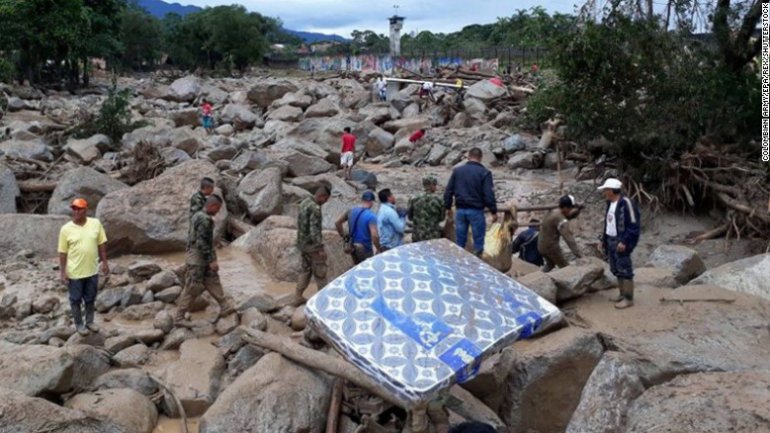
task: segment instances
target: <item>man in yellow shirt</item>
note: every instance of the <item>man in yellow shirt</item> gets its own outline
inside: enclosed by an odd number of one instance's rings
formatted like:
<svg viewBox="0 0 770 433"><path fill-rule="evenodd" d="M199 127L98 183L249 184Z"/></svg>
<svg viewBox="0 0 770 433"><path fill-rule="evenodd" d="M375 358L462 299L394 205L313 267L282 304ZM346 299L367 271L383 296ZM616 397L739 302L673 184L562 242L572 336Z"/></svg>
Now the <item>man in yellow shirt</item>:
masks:
<svg viewBox="0 0 770 433"><path fill-rule="evenodd" d="M68 288L73 320L78 333L83 336L88 335L89 331L98 332L99 328L93 323L98 282L98 269L97 256L101 263L101 272L107 276L109 269L106 253L106 235L102 225L97 219L87 217L88 205L85 199L77 198L71 203L72 215L72 220L63 226L60 230L58 245L61 279ZM82 318L81 303L85 303L85 325Z"/></svg>

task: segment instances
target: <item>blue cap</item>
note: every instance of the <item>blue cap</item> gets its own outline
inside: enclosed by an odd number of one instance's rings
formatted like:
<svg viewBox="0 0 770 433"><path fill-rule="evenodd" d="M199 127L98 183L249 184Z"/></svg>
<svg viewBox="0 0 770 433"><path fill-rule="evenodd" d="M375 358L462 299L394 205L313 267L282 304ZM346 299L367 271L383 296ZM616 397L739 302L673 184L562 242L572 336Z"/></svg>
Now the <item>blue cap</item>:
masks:
<svg viewBox="0 0 770 433"><path fill-rule="evenodd" d="M375 196L373 192L369 191L365 191L362 196L362 200L365 201L375 201Z"/></svg>

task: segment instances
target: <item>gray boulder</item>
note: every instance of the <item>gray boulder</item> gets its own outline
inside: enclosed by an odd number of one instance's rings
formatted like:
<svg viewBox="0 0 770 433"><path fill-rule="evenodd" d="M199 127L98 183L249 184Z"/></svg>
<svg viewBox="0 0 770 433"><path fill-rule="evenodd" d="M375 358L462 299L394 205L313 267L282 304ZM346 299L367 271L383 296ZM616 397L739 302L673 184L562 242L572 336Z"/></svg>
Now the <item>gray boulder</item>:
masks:
<svg viewBox="0 0 770 433"><path fill-rule="evenodd" d="M69 139L64 149L67 154L76 161L83 164L89 164L101 157L102 152L109 150L110 146L110 138L102 134L98 134L86 139L81 140L75 139Z"/></svg>
<svg viewBox="0 0 770 433"><path fill-rule="evenodd" d="M673 245L662 245L655 249L648 259L646 266L649 267L670 269L673 273L677 283L682 285L697 277L706 271L706 266L697 251L683 246Z"/></svg>
<svg viewBox="0 0 770 433"><path fill-rule="evenodd" d="M581 296L590 290L591 285L604 275L604 268L596 264L574 265L552 271L548 275L554 282L557 288L557 301L563 301Z"/></svg>
<svg viewBox="0 0 770 433"><path fill-rule="evenodd" d="M158 420L158 413L154 404L145 396L131 389L108 389L91 393L76 395L65 403L65 407L81 411L97 419L112 422L121 427L125 433L152 433Z"/></svg>
<svg viewBox="0 0 770 433"><path fill-rule="evenodd" d="M93 391L105 389L130 389L148 397L152 396L158 392L158 384L151 378L147 372L133 368L122 369L112 370L98 377L93 384Z"/></svg>
<svg viewBox="0 0 770 433"><path fill-rule="evenodd" d="M696 279L692 280L689 284L694 285L703 285L707 284L720 286L726 289L738 292L746 293L768 299L770 299L770 254L759 255L731 262L707 271Z"/></svg>
<svg viewBox="0 0 770 433"><path fill-rule="evenodd" d="M334 116L339 113L339 108L330 98L325 98L320 100L315 104L309 106L305 112L305 118L328 117Z"/></svg>
<svg viewBox="0 0 770 433"><path fill-rule="evenodd" d="M27 250L42 258L57 257L57 247L58 237L61 227L71 219L61 215L8 214L0 214L0 227L4 228L0 234L0 259L10 258L20 251Z"/></svg>
<svg viewBox="0 0 770 433"><path fill-rule="evenodd" d="M6 388L15 390L29 396L36 396L52 394L60 394L71 390L75 365L72 358L66 350L50 346L38 345L19 345L0 340L0 388Z"/></svg>
<svg viewBox="0 0 770 433"><path fill-rule="evenodd" d="M50 162L54 159L48 147L42 140L36 139L34 140L12 140L0 142L0 152L9 156Z"/></svg>
<svg viewBox="0 0 770 433"><path fill-rule="evenodd" d="M220 390L221 379L225 366L224 360L218 349L207 341L192 339L181 344L179 360L168 366L162 374L161 377L174 392L181 402L188 416L201 416L218 397Z"/></svg>
<svg viewBox="0 0 770 433"><path fill-rule="evenodd" d="M186 247L189 224L189 197L197 190L201 177L208 176L217 179L219 172L211 163L200 160L193 160L167 170L157 178L142 182L130 188L115 191L106 195L98 205L96 215L101 221L107 231L110 247L122 251L138 253L157 253L167 251L182 251ZM215 219L215 233L219 236L223 231L226 214L224 206Z"/></svg>
<svg viewBox="0 0 770 433"><path fill-rule="evenodd" d="M252 87L248 92L248 99L262 108L268 108L272 102L291 92L296 92L299 88L292 82L287 80L270 78L272 79L268 79L262 80Z"/></svg>
<svg viewBox="0 0 770 433"><path fill-rule="evenodd" d="M227 123L232 124L235 130L238 131L254 128L259 123L261 124L257 126L264 126L264 123L258 115L252 112L248 106L240 104L227 104L221 112L220 119L221 121Z"/></svg>
<svg viewBox="0 0 770 433"><path fill-rule="evenodd" d="M276 108L288 105L300 108L304 110L310 106L313 102L313 98L310 96L300 91L296 92L284 94L280 99L274 101L271 105Z"/></svg>
<svg viewBox="0 0 770 433"><path fill-rule="evenodd" d="M294 177L303 176L309 176L316 175L333 171L335 167L323 159L298 152L290 152L281 158L289 164L288 169L289 175Z"/></svg>
<svg viewBox="0 0 770 433"><path fill-rule="evenodd" d="M89 214L93 216L101 199L108 194L128 187L129 186L107 175L88 167L78 167L65 173L58 182L48 203L48 214L71 215L70 204L76 198L85 198L89 204Z"/></svg>
<svg viewBox="0 0 770 433"><path fill-rule="evenodd" d="M395 143L395 138L391 133L380 128L374 128L369 134L365 143L366 154L372 157L382 155L391 149Z"/></svg>
<svg viewBox="0 0 770 433"><path fill-rule="evenodd" d="M520 168L525 169L535 169L539 167L542 162L542 157L538 157L540 156L534 152L518 152L512 156L508 161L507 166L510 169L516 169Z"/></svg>
<svg viewBox="0 0 770 433"><path fill-rule="evenodd" d="M321 373L303 368L274 352L262 357L257 364L247 370L231 385L225 390L217 401L203 416L200 423L200 433L229 433L239 431L247 431L281 433L323 433L331 392L331 379Z"/></svg>
<svg viewBox="0 0 770 433"><path fill-rule="evenodd" d="M466 97L476 98L484 102L488 102L494 99L504 96L508 93L506 87L497 85L488 80L482 80L468 87L466 93Z"/></svg>
<svg viewBox="0 0 770 433"><path fill-rule="evenodd" d="M0 388L0 413L2 413L2 421L0 425L0 432L7 433L53 432L58 433L130 433L111 421L99 420L81 411L65 408L41 398L30 397L17 390L8 388Z"/></svg>
<svg viewBox="0 0 770 433"><path fill-rule="evenodd" d="M191 102L201 93L202 87L202 80L199 78L191 75L176 80L168 87L167 94L163 97L165 99L177 102Z"/></svg>
<svg viewBox="0 0 770 433"><path fill-rule="evenodd" d="M7 213L17 213L16 200L21 194L13 171L4 164L0 164L0 214Z"/></svg>
<svg viewBox="0 0 770 433"><path fill-rule="evenodd" d="M291 106L287 105L276 109L268 114L267 119L272 120L287 122L297 122L301 120L303 113L301 108Z"/></svg>
<svg viewBox="0 0 770 433"><path fill-rule="evenodd" d="M516 279L524 286L533 291L543 298L554 304L556 303L558 289L555 284L553 279L549 275L538 270L535 271Z"/></svg>
<svg viewBox="0 0 770 433"><path fill-rule="evenodd" d="M199 109L192 107L174 111L169 114L170 119L173 121L176 127L190 126L193 127L200 125L202 115Z"/></svg>
<svg viewBox="0 0 770 433"><path fill-rule="evenodd" d="M255 170L242 179L237 188L237 195L240 203L246 209L252 221L259 222L271 215L279 214L281 210L282 182L282 174L280 168L270 167L263 170Z"/></svg>

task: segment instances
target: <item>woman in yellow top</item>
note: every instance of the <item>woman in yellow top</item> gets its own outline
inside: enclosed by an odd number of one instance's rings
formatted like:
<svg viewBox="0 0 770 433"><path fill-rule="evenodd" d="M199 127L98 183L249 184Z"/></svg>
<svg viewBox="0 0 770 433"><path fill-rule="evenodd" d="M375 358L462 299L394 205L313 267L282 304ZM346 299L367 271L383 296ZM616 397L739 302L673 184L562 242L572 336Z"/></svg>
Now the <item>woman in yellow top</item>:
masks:
<svg viewBox="0 0 770 433"><path fill-rule="evenodd" d="M72 213L72 220L64 225L60 230L58 244L61 278L68 288L73 320L78 333L83 336L88 335L89 331L98 332L99 328L93 323L98 282L98 269L97 256L101 261L101 270L106 276L109 272L106 253L106 246L107 238L103 227L97 218L87 218L88 204L85 199L79 198L73 201L71 205ZM81 303L85 303L85 323L84 325L81 309Z"/></svg>

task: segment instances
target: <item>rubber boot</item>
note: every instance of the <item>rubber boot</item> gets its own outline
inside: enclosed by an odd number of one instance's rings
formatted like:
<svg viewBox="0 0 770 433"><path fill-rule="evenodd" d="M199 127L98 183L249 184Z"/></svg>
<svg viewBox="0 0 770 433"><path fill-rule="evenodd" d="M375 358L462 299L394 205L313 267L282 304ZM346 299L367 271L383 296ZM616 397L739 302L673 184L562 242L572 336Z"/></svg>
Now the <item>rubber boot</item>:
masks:
<svg viewBox="0 0 770 433"><path fill-rule="evenodd" d="M628 308L634 305L633 298L634 286L632 280L623 280L622 292L624 299L615 304L615 308L619 309L623 309Z"/></svg>
<svg viewBox="0 0 770 433"><path fill-rule="evenodd" d="M77 331L81 336L86 336L90 333L83 324L82 312L80 304L76 304L72 303L71 306L73 321Z"/></svg>
<svg viewBox="0 0 770 433"><path fill-rule="evenodd" d="M618 279L618 287L619 293L616 297L612 297L608 300L613 303L618 303L625 299L624 292L624 284L626 280L620 279Z"/></svg>
<svg viewBox="0 0 770 433"><path fill-rule="evenodd" d="M85 304L85 325L87 329L95 333L99 333L99 328L94 322L95 310L95 306L94 303Z"/></svg>

